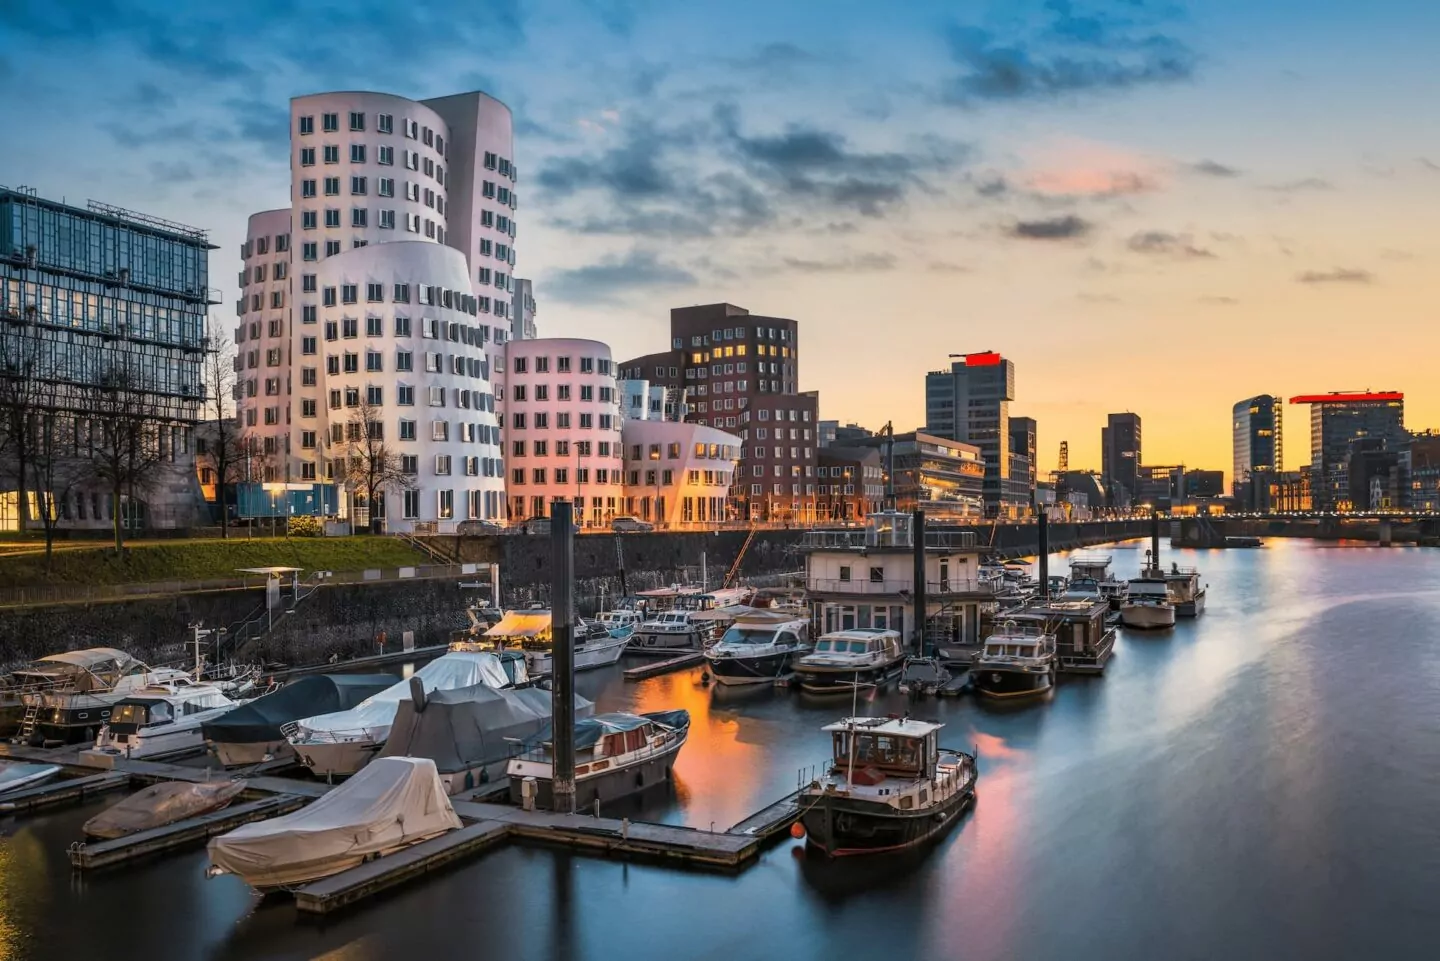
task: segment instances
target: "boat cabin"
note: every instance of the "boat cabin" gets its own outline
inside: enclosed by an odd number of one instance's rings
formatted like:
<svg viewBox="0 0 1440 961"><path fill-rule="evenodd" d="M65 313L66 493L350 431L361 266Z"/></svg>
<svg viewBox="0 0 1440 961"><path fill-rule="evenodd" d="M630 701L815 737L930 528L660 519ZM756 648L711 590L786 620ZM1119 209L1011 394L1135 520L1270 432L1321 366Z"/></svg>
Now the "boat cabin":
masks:
<svg viewBox="0 0 1440 961"><path fill-rule="evenodd" d="M1110 580L1111 576L1110 568L1112 561L1111 555L1090 553L1077 553L1070 558L1071 580L1084 579L1092 581L1097 584Z"/></svg>
<svg viewBox="0 0 1440 961"><path fill-rule="evenodd" d="M903 654L901 637L897 631L878 628L856 628L851 630L832 632L822 636L816 641L811 657L826 655L822 660L852 659L858 661L888 661L900 658Z"/></svg>
<svg viewBox="0 0 1440 961"><path fill-rule="evenodd" d="M832 774L847 776L851 784L873 787L888 778L915 779L931 777L939 755L938 734L943 724L906 718L880 718L862 717L846 719L822 728L832 736L833 757Z"/></svg>
<svg viewBox="0 0 1440 961"><path fill-rule="evenodd" d="M761 646L772 645L798 647L808 638L809 622L802 619L786 620L762 615L743 616L734 621L719 640L719 645L748 645Z"/></svg>
<svg viewBox="0 0 1440 961"><path fill-rule="evenodd" d="M598 613L594 621L609 631L623 630L638 627L643 619L640 613L634 610L611 610Z"/></svg>
<svg viewBox="0 0 1440 961"><path fill-rule="evenodd" d="M989 662L1023 662L1041 659L1054 653L1056 648L1055 635L1036 627L1024 628L1008 618L1003 628L987 637L980 658Z"/></svg>
<svg viewBox="0 0 1440 961"><path fill-rule="evenodd" d="M175 682L161 687L144 689L117 702L110 713L109 726L112 734L131 734L143 728L180 721L187 716L235 706L234 702L213 686Z"/></svg>
<svg viewBox="0 0 1440 961"><path fill-rule="evenodd" d="M1130 580L1128 587L1128 596L1131 601L1145 601L1152 602L1169 600L1171 593L1167 580L1163 577L1141 577Z"/></svg>
<svg viewBox="0 0 1440 961"><path fill-rule="evenodd" d="M635 596L637 603L648 617L658 613L687 607L689 602L703 593L701 587L693 586L672 585L668 587L638 592Z"/></svg>
<svg viewBox="0 0 1440 961"><path fill-rule="evenodd" d="M1006 621L1027 630L1054 635L1061 669L1078 673L1099 673L1113 651L1116 631L1105 622L1110 611L1108 602L1100 597L1069 596L1011 614Z"/></svg>

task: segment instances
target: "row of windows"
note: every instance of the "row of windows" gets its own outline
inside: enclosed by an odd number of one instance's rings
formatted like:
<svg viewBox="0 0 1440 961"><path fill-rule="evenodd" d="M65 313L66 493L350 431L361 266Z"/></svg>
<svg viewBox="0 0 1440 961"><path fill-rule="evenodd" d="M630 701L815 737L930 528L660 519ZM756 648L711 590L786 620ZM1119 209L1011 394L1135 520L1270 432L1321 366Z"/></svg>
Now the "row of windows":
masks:
<svg viewBox="0 0 1440 961"><path fill-rule="evenodd" d="M403 197L408 201L425 204L443 215L445 211L445 195L413 181L403 181ZM315 199L322 185L324 196L337 198L342 192L342 177L332 176L319 181L312 179L302 179L301 184L302 199ZM396 180L390 177L376 177L374 182L377 197L396 198ZM370 177L356 175L350 177L349 194L353 196L369 196ZM314 229L316 225L315 211L302 211L302 229ZM334 226L339 224L329 224L327 216L327 226Z"/></svg>
<svg viewBox="0 0 1440 961"><path fill-rule="evenodd" d="M586 441L556 440L554 444L554 457L572 457L572 445L574 456L582 458L590 458L593 449L600 458L620 459L622 447L618 442L601 441L594 443ZM524 440L513 440L510 445L511 457L526 457L528 449L532 456L541 458L550 456L551 445L549 441L538 439L528 443Z"/></svg>
<svg viewBox="0 0 1440 961"><path fill-rule="evenodd" d="M424 157L417 151L402 148L401 159L403 168L423 173L445 187L446 174L444 166L437 164L430 157ZM349 146L349 163L353 165L365 164L369 155L366 143L356 143ZM341 146L332 144L321 147L321 155L324 164L331 165L339 164L341 159ZM394 147L381 145L377 148L375 156L377 164L384 166L395 166ZM312 147L302 147L299 152L299 164L303 167L316 166L316 150ZM506 196L500 201L514 207L513 196L506 190ZM491 190L487 197L494 198L496 193L494 186L490 184Z"/></svg>
<svg viewBox="0 0 1440 961"><path fill-rule="evenodd" d="M620 484L622 480L622 471L603 468L594 469L594 483L599 485ZM570 483L570 468L556 467L548 476L553 476L553 483L560 486ZM547 483L547 468L531 468L528 475L531 482L538 485L543 485ZM514 468L511 472L510 481L512 485L525 485L527 478L526 468ZM574 484L591 484L591 468L576 468Z"/></svg>
<svg viewBox="0 0 1440 961"><path fill-rule="evenodd" d="M241 259L248 259L252 256L264 256L270 252L271 238L267 235L261 235L249 239L241 245ZM278 234L273 238L274 252L278 254L288 252L290 238L289 234Z"/></svg>
<svg viewBox="0 0 1440 961"><path fill-rule="evenodd" d="M538 374L550 372L550 357L546 356L527 357L518 356L513 359L512 369L514 373L528 373L533 364L533 371ZM583 374L596 373L607 376L611 373L611 361L607 358L581 357L579 361L579 372ZM555 370L559 373L572 373L572 358L568 355L555 357Z"/></svg>
<svg viewBox="0 0 1440 961"><path fill-rule="evenodd" d="M678 441L662 445L657 443L646 445L634 444L630 445L630 459L636 461L646 459L659 461L663 448L667 460L678 460L682 453L682 446ZM718 459L733 461L740 455L734 446L715 443L698 442L694 445L693 456L697 459Z"/></svg>
<svg viewBox="0 0 1440 961"><path fill-rule="evenodd" d="M712 331L712 335L692 335L690 347L705 347L725 341L747 339L750 335L751 328L742 326ZM788 328L773 328L757 326L753 330L754 339L787 342L792 341ZM684 349L683 338L677 337L672 340L673 349Z"/></svg>
<svg viewBox="0 0 1440 961"><path fill-rule="evenodd" d="M520 384L512 387L512 400L519 402L526 402L528 397L532 397L535 402L546 402L550 400L549 384L536 384L531 392L526 385ZM596 388L592 385L581 385L579 389L579 401L584 402L594 402L597 397ZM615 393L613 388L602 386L597 390L599 403L612 404L615 400ZM572 400L571 386L566 384L556 385L556 400L563 402Z"/></svg>
<svg viewBox="0 0 1440 961"><path fill-rule="evenodd" d="M446 155L444 138L427 126L420 125L417 121L401 117L401 129L406 138L421 141L441 155ZM336 133L340 131L340 112L321 114L321 131L327 133ZM375 119L375 131L384 134L394 134L394 118L393 114L377 113ZM352 111L348 113L349 124L348 129L352 132L364 132L366 128L366 113ZM297 117L297 129L300 136L309 136L315 133L315 119L313 115Z"/></svg>
<svg viewBox="0 0 1440 961"><path fill-rule="evenodd" d="M550 430L551 412L536 412L529 416L524 412L516 412L511 415L512 428L519 430ZM610 414L580 413L574 416L580 430L594 429L597 422L599 431L619 430L620 418ZM572 420L572 412L554 412L556 430L566 430L571 428Z"/></svg>
<svg viewBox="0 0 1440 961"><path fill-rule="evenodd" d="M249 285L252 281L256 284L263 284L266 280L268 264L260 263L250 267L245 267L239 273L239 286L244 287ZM283 281L287 278L288 270L288 260L279 260L273 264L273 269L269 273L274 281Z"/></svg>

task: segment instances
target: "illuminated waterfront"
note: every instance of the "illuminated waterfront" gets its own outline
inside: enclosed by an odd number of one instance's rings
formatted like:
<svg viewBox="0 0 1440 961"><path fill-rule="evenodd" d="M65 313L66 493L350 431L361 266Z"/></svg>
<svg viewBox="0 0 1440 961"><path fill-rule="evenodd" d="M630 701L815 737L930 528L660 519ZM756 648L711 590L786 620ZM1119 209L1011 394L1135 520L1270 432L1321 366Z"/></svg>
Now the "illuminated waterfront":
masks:
<svg viewBox="0 0 1440 961"><path fill-rule="evenodd" d="M1440 552L1274 541L1260 551L1164 552L1169 559L1200 566L1210 587L1208 613L1168 633L1123 637L1105 678L1066 678L1044 703L994 708L970 699L923 702L915 713L947 721L944 743L980 749L979 806L937 847L914 856L827 863L787 839L738 878L695 874L508 847L319 925L298 923L289 903L258 902L234 877L203 881L203 851L73 881L64 853L85 819L107 803L4 824L0 858L0 958L347 959L465 955L516 959L831 958L1400 958L1428 956L1440 927L1429 904L1440 869L1440 657L1433 640L1440 615ZM848 700L816 701L788 691L704 688L696 671L626 686L616 671L582 676L581 689L604 709L688 707L694 720L672 797L648 799L635 816L724 829L795 786L797 769L824 760L829 746L819 727L847 711ZM1130 576L1139 565L1139 544L1113 549L1116 572ZM892 692L868 705L871 712L904 711L907 701Z"/></svg>

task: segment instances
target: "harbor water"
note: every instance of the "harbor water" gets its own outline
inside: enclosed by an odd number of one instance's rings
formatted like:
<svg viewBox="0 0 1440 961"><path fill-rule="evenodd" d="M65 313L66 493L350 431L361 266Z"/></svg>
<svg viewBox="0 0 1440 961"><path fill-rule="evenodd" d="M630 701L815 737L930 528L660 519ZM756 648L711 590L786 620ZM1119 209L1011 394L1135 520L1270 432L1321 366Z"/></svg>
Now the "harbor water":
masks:
<svg viewBox="0 0 1440 961"><path fill-rule="evenodd" d="M970 697L912 702L893 690L860 700L861 713L911 712L945 722L941 743L980 752L978 804L942 842L914 854L828 861L787 838L738 876L695 873L511 845L317 923L302 921L286 899L260 900L233 876L206 881L201 849L111 872L73 877L65 853L85 820L114 800L0 823L0 961L91 958L369 961L448 957L603 961L911 959L1433 959L1440 941L1440 710L1440 551L1276 540L1257 550L1164 551L1164 562L1199 566L1209 589L1207 613L1163 633L1123 633L1104 677L1062 676L1057 690L1034 703L993 706ZM579 689L603 710L689 709L693 725L670 791L605 812L722 830L786 793L829 755L820 727L849 713L850 697L819 699L776 688L718 689L691 671L626 685L617 668L581 675ZM1145 543L1110 548L1117 574L1134 576Z"/></svg>

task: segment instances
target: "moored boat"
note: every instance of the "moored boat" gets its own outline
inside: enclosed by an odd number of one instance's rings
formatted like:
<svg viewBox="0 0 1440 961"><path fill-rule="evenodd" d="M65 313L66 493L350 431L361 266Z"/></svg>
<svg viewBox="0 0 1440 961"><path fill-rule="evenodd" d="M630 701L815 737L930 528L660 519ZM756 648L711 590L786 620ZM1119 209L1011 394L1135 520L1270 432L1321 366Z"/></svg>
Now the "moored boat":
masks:
<svg viewBox="0 0 1440 961"><path fill-rule="evenodd" d="M394 685L399 678L389 674L337 675L303 676L279 689L202 723L201 732L207 744L224 767L247 766L295 755L281 729L283 725L308 717L351 709L367 698Z"/></svg>
<svg viewBox="0 0 1440 961"><path fill-rule="evenodd" d="M150 684L191 677L178 669L153 669L125 652L111 648L94 648L49 655L13 672L0 695L0 714L12 720L20 739L70 744L92 742L101 726L108 720L113 705L128 694Z"/></svg>
<svg viewBox="0 0 1440 961"><path fill-rule="evenodd" d="M901 669L904 655L899 631L877 628L855 628L825 634L816 641L814 650L794 661L794 672L803 690L813 693L847 693L857 686L879 686Z"/></svg>
<svg viewBox="0 0 1440 961"><path fill-rule="evenodd" d="M1058 667L1055 634L1042 630L1020 628L1014 621L1007 621L1000 630L989 636L972 669L972 684L978 692L989 697L1010 698L1043 694L1053 687Z"/></svg>
<svg viewBox="0 0 1440 961"><path fill-rule="evenodd" d="M484 634L481 642L498 651L518 650L523 652L528 674L534 678L552 673L553 626L551 612L542 608L507 612L502 620ZM622 632L615 636L602 625L577 619L573 629L574 666L577 671L614 665L624 653L629 635Z"/></svg>
<svg viewBox="0 0 1440 961"><path fill-rule="evenodd" d="M60 773L61 769L59 765L13 761L2 761L0 765L0 796L29 787L39 785Z"/></svg>
<svg viewBox="0 0 1440 961"><path fill-rule="evenodd" d="M695 611L676 609L649 616L637 625L629 640L628 648L632 653L669 655L702 650L709 635L712 623L698 619Z"/></svg>
<svg viewBox="0 0 1440 961"><path fill-rule="evenodd" d="M809 620L789 618L783 613L773 614L755 609L750 613L738 616L719 641L706 650L705 655L710 673L719 684L738 685L772 682L790 668L793 659L812 650L808 640Z"/></svg>
<svg viewBox="0 0 1440 961"><path fill-rule="evenodd" d="M1200 573L1193 567L1182 568L1173 562L1171 568L1163 574L1177 617L1197 617L1204 611L1207 588L1200 582Z"/></svg>
<svg viewBox="0 0 1440 961"><path fill-rule="evenodd" d="M832 736L833 758L827 773L800 791L801 824L808 844L832 857L897 851L919 845L946 833L974 799L978 769L975 754L939 747L938 734L943 724L906 718L855 716L822 728Z"/></svg>
<svg viewBox="0 0 1440 961"><path fill-rule="evenodd" d="M202 726L205 721L218 718L238 705L214 685L194 682L187 677L149 685L127 695L114 705L108 721L101 729L95 743L95 751L137 759L201 747L204 742Z"/></svg>
<svg viewBox="0 0 1440 961"><path fill-rule="evenodd" d="M642 714L616 713L601 714L575 722L575 809L589 811L595 805L636 793L670 780L673 764L688 735L690 720L688 711L676 710ZM549 725L527 743L525 752L510 760L507 766L512 803L526 802L527 784L533 784L534 800L541 808L552 806L553 734Z"/></svg>
<svg viewBox="0 0 1440 961"><path fill-rule="evenodd" d="M1122 624L1128 628L1145 629L1161 629L1175 626L1176 610L1171 600L1168 586L1164 576L1147 576L1133 579L1128 583L1128 590L1120 609Z"/></svg>
<svg viewBox="0 0 1440 961"><path fill-rule="evenodd" d="M181 781L166 781L149 786L133 794L86 821L82 829L87 836L104 839L116 839L226 808L245 788L245 782L238 780L193 783Z"/></svg>

